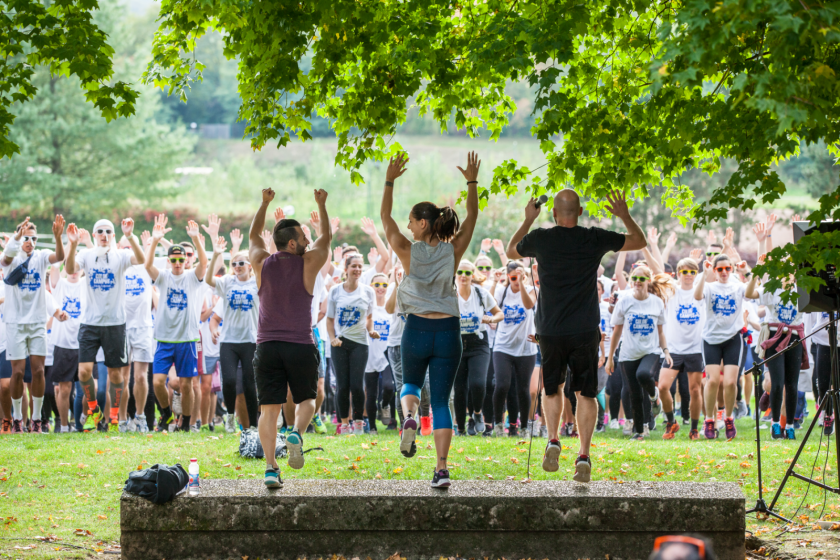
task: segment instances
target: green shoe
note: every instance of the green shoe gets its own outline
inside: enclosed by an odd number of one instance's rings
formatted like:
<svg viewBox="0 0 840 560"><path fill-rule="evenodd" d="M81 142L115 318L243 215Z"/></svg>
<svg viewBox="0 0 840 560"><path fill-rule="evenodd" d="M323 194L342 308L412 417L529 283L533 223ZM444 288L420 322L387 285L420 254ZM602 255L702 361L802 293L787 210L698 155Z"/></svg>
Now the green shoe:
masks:
<svg viewBox="0 0 840 560"><path fill-rule="evenodd" d="M101 410L99 406L93 411L89 411L84 425L83 427L83 431L88 432L96 431L99 423L103 419L103 415Z"/></svg>
<svg viewBox="0 0 840 560"><path fill-rule="evenodd" d="M325 425L321 419L319 414L315 414L311 422L314 428L316 433L321 434L327 434L327 429Z"/></svg>

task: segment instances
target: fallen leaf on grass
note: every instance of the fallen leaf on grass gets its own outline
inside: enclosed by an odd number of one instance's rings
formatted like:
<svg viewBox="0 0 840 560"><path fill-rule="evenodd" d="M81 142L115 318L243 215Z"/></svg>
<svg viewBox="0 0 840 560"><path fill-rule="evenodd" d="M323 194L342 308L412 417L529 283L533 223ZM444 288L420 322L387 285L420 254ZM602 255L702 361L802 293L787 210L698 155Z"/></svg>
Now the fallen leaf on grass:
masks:
<svg viewBox="0 0 840 560"><path fill-rule="evenodd" d="M77 536L92 536L92 534L89 530L81 529L75 529L74 534Z"/></svg>
<svg viewBox="0 0 840 560"><path fill-rule="evenodd" d="M98 519L102 520L106 520L107 518L107 516L103 515L98 515Z"/></svg>
<svg viewBox="0 0 840 560"><path fill-rule="evenodd" d="M399 473L403 472L403 468L399 467L393 470L394 475L395 474L401 474Z"/></svg>

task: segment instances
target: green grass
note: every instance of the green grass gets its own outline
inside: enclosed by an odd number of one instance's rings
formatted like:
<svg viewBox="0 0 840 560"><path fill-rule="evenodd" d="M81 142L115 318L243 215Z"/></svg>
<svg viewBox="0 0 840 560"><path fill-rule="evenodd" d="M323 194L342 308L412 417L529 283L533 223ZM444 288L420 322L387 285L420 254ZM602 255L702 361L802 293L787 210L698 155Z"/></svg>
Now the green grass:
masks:
<svg viewBox="0 0 840 560"><path fill-rule="evenodd" d="M261 478L265 463L238 457L238 436L204 431L199 434L90 434L2 436L0 442L0 557L55 558L89 557L119 541L119 498L129 471L158 463L187 463L192 456L198 459L203 478ZM594 480L630 481L643 480L690 481L735 481L743 488L749 508L754 502L757 490L754 425L745 419L738 421L739 436L732 441L689 441L685 425L674 441L663 441L661 426L645 443L630 442L618 430L596 435L592 452ZM430 479L434 465L432 437L418 437L418 455L407 460L399 453L397 432L381 431L379 437L305 435L305 448L321 446L325 449L308 454L305 468L296 472L283 465L282 478L369 479ZM512 477L519 481L526 476L528 444L519 438L455 437L449 459L454 484L466 479L501 480ZM762 454L766 489L775 491L799 443L769 440L769 430L762 430ZM533 440L531 479L570 480L578 441L564 438L560 472L549 475L540 468L544 439ZM801 482L790 482L780 502L782 513L792 515L807 488ZM826 513L832 512L837 500L812 487L804 503L816 509L803 511L813 520L827 500ZM799 472L809 475L820 437L815 438L799 461ZM58 543L41 543L27 539L54 534ZM762 525L748 516L748 528L755 529ZM828 480L836 485L837 475L830 466ZM60 543L70 543L84 549L63 548ZM815 476L822 475L822 458ZM26 551L14 547L32 546L36 548Z"/></svg>

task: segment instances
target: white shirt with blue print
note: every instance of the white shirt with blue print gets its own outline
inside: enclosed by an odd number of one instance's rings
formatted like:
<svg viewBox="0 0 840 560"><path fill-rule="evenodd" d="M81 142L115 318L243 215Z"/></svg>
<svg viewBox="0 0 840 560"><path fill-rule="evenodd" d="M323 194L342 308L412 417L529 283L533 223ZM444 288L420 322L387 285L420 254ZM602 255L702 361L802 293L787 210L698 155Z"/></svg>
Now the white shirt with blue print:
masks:
<svg viewBox="0 0 840 560"><path fill-rule="evenodd" d="M194 269L183 272L180 276L174 276L170 270L161 270L154 284L159 290L159 303L155 318L154 339L160 342L174 343L199 341L199 319L204 284L202 279L198 278Z"/></svg>
<svg viewBox="0 0 840 560"><path fill-rule="evenodd" d="M4 322L8 324L25 324L46 325L46 272L50 266L49 258L53 251L45 250L34 250L27 268L27 273L21 282L15 286L7 286L5 303ZM0 257L0 265L6 278L19 266L29 258L23 251L19 251L9 266L2 266L4 258Z"/></svg>
<svg viewBox="0 0 840 560"><path fill-rule="evenodd" d="M702 330L705 323L706 309L702 301L695 300L694 289L684 290L677 286L674 294L668 301L666 305L665 333L669 351L673 355L686 355L702 353Z"/></svg>
<svg viewBox="0 0 840 560"><path fill-rule="evenodd" d="M151 278L143 265L132 265L125 272L125 295L126 329L154 327L151 308L153 291ZM156 258L154 265L160 270L167 269L167 262L165 258Z"/></svg>
<svg viewBox="0 0 840 560"><path fill-rule="evenodd" d="M701 300L706 310L706 319L703 329L702 339L710 344L720 344L736 336L745 325L743 317L743 307L746 285L734 278L730 278L728 282L724 284L717 282L707 283L704 288L703 300Z"/></svg>
<svg viewBox="0 0 840 560"><path fill-rule="evenodd" d="M259 317L259 302L258 289L255 278L251 277L243 283L235 275L226 275L216 279L216 292L224 306L224 315L225 327L220 336L220 343L256 343L258 321Z"/></svg>
<svg viewBox="0 0 840 560"><path fill-rule="evenodd" d="M74 284L70 282L65 278L61 278L53 291L53 295L57 308L66 312L68 316L67 320L63 322L54 319L52 326L55 346L67 349L79 349L78 334L85 305L84 284L84 277Z"/></svg>
<svg viewBox="0 0 840 560"><path fill-rule="evenodd" d="M758 291L760 295L758 300L760 304L766 306L767 314L765 317L765 321L770 324L777 323L790 326L794 326L802 324L804 319L804 314L798 311L798 307L796 302L784 302L781 298L781 293L784 291L780 289L772 293L765 292L764 288L759 288Z"/></svg>
<svg viewBox="0 0 840 560"><path fill-rule="evenodd" d="M85 285L86 298L87 304L82 317L82 324L96 326L110 326L126 324L126 307L125 273L131 265L132 251L127 249L119 250L111 250L102 256L97 256L96 249L88 249L79 253L76 258L77 265L85 272L81 280Z"/></svg>
<svg viewBox="0 0 840 560"><path fill-rule="evenodd" d="M390 333L391 315L388 314L384 306L379 306L374 303L372 313L373 329L381 338L375 339L368 338L369 350L365 372L381 372L385 370L389 364L386 354L387 350Z"/></svg>
<svg viewBox="0 0 840 560"><path fill-rule="evenodd" d="M368 285L358 285L354 291L350 292L345 291L344 284L338 284L332 288L328 296L327 317L334 319L335 337L344 338L360 344L367 345L368 341L366 326L366 317L372 313L375 302L375 293L373 288Z"/></svg>
<svg viewBox="0 0 840 560"><path fill-rule="evenodd" d="M623 325L619 355L619 361L631 361L640 359L647 355L660 353L658 326L665 324L665 305L660 298L649 293L647 299L639 300L634 296L622 297L615 305L611 321L612 328Z"/></svg>
<svg viewBox="0 0 840 560"><path fill-rule="evenodd" d="M475 286L470 286L470 295L468 299L464 300L459 291L458 299L460 311L460 318L461 334L477 334L480 338L484 338L487 331L487 324L480 322L483 315L492 315L490 310L496 306L496 302L491 294L483 288ZM477 290L479 295L475 295Z"/></svg>
<svg viewBox="0 0 840 560"><path fill-rule="evenodd" d="M514 293L512 289L508 288L506 294L504 285L497 285L494 297L504 314L504 320L498 324L493 350L495 352L501 352L516 357L529 356L537 354L537 345L527 340L528 335L535 334L534 317L534 308L526 309L522 303L521 292ZM534 298L534 287L528 287L529 293Z"/></svg>

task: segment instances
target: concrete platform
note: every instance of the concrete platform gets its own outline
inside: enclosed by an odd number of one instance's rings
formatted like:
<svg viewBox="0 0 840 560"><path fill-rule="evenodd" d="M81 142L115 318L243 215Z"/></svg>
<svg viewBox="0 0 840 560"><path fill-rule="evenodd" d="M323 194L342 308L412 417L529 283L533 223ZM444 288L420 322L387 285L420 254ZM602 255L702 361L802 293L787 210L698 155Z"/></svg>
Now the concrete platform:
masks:
<svg viewBox="0 0 840 560"><path fill-rule="evenodd" d="M740 488L734 483L638 482L620 484L602 481L587 485L570 482L536 481L526 484L514 481L455 481L449 490L433 490L426 481L352 481L304 480L286 481L283 489L269 492L259 480L205 480L199 497L182 496L162 507L124 492L121 501L121 546L124 559L222 559L247 557L276 560L340 556L383 560L396 552L410 560L438 560L442 557L485 558L609 558L613 560L647 560L656 536L679 533L700 533L712 539L717 556L723 560L744 560L745 502Z"/></svg>

